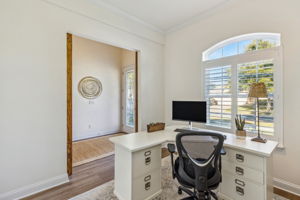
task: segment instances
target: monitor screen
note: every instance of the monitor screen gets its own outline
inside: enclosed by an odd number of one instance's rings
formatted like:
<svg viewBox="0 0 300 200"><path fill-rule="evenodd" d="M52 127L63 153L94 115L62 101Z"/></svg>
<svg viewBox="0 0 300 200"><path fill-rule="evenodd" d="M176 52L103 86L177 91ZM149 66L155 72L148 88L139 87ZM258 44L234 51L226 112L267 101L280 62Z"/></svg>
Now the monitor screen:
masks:
<svg viewBox="0 0 300 200"><path fill-rule="evenodd" d="M206 102L204 101L173 101L172 110L172 119L175 120L188 121L195 122L199 122L206 123Z"/></svg>

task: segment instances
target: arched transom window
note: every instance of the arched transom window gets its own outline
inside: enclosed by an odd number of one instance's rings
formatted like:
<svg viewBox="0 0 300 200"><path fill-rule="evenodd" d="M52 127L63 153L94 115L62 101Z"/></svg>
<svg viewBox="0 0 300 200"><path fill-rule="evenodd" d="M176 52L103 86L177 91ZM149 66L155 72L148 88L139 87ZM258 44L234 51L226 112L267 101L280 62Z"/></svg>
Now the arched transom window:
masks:
<svg viewBox="0 0 300 200"><path fill-rule="evenodd" d="M253 33L255 34L251 34L243 35L226 40L219 43L210 48L203 53L203 59L204 61L208 60L212 60L225 57L238 55L253 51L271 48L278 46L280 46L280 34L266 33Z"/></svg>
<svg viewBox="0 0 300 200"><path fill-rule="evenodd" d="M203 64L204 92L208 107L207 125L210 126L228 129L235 130L234 118L240 113L246 120L246 130L250 133L256 133L258 118L258 114L255 106L255 102L248 98L248 94L251 83L258 82L263 82L267 87L268 97L260 100L260 127L261 133L268 137L281 141L282 125L281 85L282 81L281 45L280 38L280 34L266 33L257 33L253 34L243 35L226 40L219 43L210 48L203 53Z"/></svg>

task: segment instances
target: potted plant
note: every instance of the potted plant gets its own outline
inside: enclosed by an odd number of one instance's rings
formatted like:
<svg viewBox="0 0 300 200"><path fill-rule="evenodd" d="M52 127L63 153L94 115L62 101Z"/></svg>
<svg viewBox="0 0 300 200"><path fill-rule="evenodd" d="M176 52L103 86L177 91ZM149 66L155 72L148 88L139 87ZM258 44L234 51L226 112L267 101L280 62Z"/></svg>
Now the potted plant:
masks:
<svg viewBox="0 0 300 200"><path fill-rule="evenodd" d="M236 115L235 121L236 127L237 131L236 129L236 134L238 138L242 138L246 137L246 131L244 130L245 124L245 120L244 118L243 120L241 115Z"/></svg>

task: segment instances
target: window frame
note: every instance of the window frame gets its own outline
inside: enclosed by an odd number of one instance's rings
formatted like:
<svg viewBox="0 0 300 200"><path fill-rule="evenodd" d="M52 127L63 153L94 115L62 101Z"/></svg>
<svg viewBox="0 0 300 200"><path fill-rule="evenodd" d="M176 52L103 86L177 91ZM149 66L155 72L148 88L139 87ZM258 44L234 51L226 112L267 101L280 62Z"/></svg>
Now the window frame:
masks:
<svg viewBox="0 0 300 200"><path fill-rule="evenodd" d="M282 51L282 46L277 46L275 47L246 52L244 54L240 54L232 56L224 57L212 60L202 61L201 74L203 80L201 90L203 99L206 99L205 89L205 69L220 66L231 66L231 74L232 72L231 82L236 84L232 84L232 114L231 112L232 121L231 128L226 128L205 124L205 128L221 131L224 131L234 133L235 129L234 119L237 112L237 85L237 76L238 64L247 63L258 61L271 60L273 61L274 69L274 111L274 136L262 135L266 138L271 140L275 140L279 142L279 147L284 147L283 132L283 72ZM253 136L253 134L248 134L248 136ZM225 43L229 45L229 42Z"/></svg>
<svg viewBox="0 0 300 200"><path fill-rule="evenodd" d="M234 43L239 42L245 40L249 40L268 39L273 39L278 41L278 46L275 47L277 47L281 46L281 41L280 37L281 37L279 33L252 33L250 34L246 34L238 36L224 40L214 45L202 53L202 61L209 61L208 56L215 51L228 45ZM252 50L255 51L259 51L262 49L255 49L257 50ZM237 55L233 55L233 56L242 55L244 54L235 54ZM226 56L222 57L220 58L225 58ZM216 59L211 59L214 60L218 60ZM251 52L253 51L248 51ZM245 54L248 52L244 53ZM232 56L227 56L230 57Z"/></svg>

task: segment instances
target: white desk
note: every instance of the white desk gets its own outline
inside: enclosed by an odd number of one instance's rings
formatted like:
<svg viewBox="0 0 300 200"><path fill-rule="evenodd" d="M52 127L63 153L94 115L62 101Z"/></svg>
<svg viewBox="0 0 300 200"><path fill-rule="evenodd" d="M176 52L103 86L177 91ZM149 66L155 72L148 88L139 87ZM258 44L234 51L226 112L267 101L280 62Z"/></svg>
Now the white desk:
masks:
<svg viewBox="0 0 300 200"><path fill-rule="evenodd" d="M168 126L165 130L152 133L147 133L146 131L110 138L115 145L115 195L121 200L135 200L150 199L158 195L161 191L161 147L166 143L174 143L177 133L173 131L182 126ZM237 199L250 200L271 200L273 192L272 179L272 153L278 144L277 142L269 141L265 144L261 143L253 142L248 137L243 140L237 139L233 134L220 132L228 137L224 142L224 146L227 153L222 159L223 168L222 169L223 180L219 190L219 195L226 199L233 200Z"/></svg>

